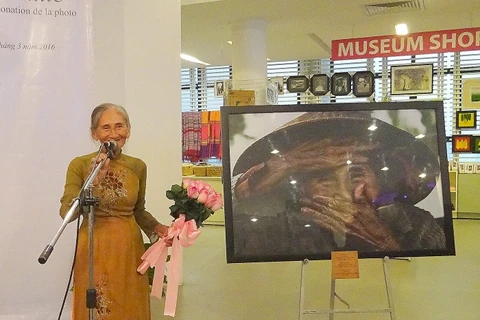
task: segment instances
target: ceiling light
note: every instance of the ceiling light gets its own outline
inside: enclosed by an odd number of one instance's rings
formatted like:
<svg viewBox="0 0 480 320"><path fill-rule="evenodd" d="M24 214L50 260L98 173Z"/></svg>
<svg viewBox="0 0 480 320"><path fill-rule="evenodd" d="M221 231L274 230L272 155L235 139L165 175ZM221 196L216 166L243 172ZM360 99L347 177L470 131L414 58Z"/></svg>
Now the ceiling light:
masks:
<svg viewBox="0 0 480 320"><path fill-rule="evenodd" d="M232 45L234 43L231 41L227 41L228 44Z"/></svg>
<svg viewBox="0 0 480 320"><path fill-rule="evenodd" d="M405 23L401 23L396 25L395 26L396 34L399 35L407 35L408 33L408 28L406 24Z"/></svg>
<svg viewBox="0 0 480 320"><path fill-rule="evenodd" d="M291 180L290 182L292 185L297 183L297 181L295 180Z"/></svg>
<svg viewBox="0 0 480 320"><path fill-rule="evenodd" d="M377 126L374 124L373 124L367 128L369 129L367 130L374 131L377 129Z"/></svg>
<svg viewBox="0 0 480 320"><path fill-rule="evenodd" d="M414 137L417 139L421 139L425 137L425 135L423 134L418 134L418 135Z"/></svg>
<svg viewBox="0 0 480 320"><path fill-rule="evenodd" d="M181 53L180 55L181 59L187 60L188 61L205 65L209 65L211 64L202 61L192 56L185 54Z"/></svg>
<svg viewBox="0 0 480 320"><path fill-rule="evenodd" d="M388 171L389 169L389 168L385 166L386 167L381 168L382 171Z"/></svg>
<svg viewBox="0 0 480 320"><path fill-rule="evenodd" d="M426 173L422 173L418 176L423 179L424 178L427 176Z"/></svg>
<svg viewBox="0 0 480 320"><path fill-rule="evenodd" d="M278 154L279 152L279 150L275 149L270 152L273 154Z"/></svg>
<svg viewBox="0 0 480 320"><path fill-rule="evenodd" d="M310 224L307 224L303 226L307 228L310 227L312 226Z"/></svg>
<svg viewBox="0 0 480 320"><path fill-rule="evenodd" d="M253 218L249 219L253 222L255 222L259 220L256 218Z"/></svg>
<svg viewBox="0 0 480 320"><path fill-rule="evenodd" d="M347 165L349 165L353 162L351 160L347 160L346 164L347 162Z"/></svg>

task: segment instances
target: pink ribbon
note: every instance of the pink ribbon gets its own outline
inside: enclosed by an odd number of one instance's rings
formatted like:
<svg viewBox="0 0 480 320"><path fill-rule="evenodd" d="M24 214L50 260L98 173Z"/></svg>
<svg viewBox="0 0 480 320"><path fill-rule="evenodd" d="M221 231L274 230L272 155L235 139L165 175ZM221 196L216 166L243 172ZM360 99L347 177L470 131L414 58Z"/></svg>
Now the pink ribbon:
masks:
<svg viewBox="0 0 480 320"><path fill-rule="evenodd" d="M171 225L168 230L168 235L155 243L142 255L143 263L137 268L137 272L143 274L147 271L149 267L155 268L154 278L153 281L151 295L155 296L160 299L162 298L163 278L164 280L166 262L168 253L168 248L165 243L165 239L173 239L171 255L167 277L167 286L164 315L174 317L175 315L178 292L178 287L179 279L181 247L188 247L194 244L200 233L194 220L185 221L185 214L181 214Z"/></svg>

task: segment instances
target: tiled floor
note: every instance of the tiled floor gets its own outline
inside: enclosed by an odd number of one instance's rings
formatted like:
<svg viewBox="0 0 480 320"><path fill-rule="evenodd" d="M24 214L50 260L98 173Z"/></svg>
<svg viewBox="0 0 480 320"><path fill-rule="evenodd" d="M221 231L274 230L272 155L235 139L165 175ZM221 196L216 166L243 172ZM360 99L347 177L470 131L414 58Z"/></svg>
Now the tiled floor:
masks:
<svg viewBox="0 0 480 320"><path fill-rule="evenodd" d="M299 299L301 262L227 264L225 256L225 236L223 227L213 226L204 226L202 234L195 245L184 250L184 283L179 290L176 320L297 320L299 316ZM480 220L454 220L457 256L414 258L410 261L398 260L389 260L394 305L397 320L480 320ZM360 261L360 280L337 280L337 293L355 309L384 308L387 304L381 259L365 259ZM305 309L328 309L330 289L330 261L311 261L306 268ZM388 314L370 314L336 314L334 319L368 320L389 319ZM161 319L172 319L163 315L163 301L152 297L152 320ZM317 315L303 315L302 320L313 320L328 319L328 315ZM343 307L337 299L336 306Z"/></svg>

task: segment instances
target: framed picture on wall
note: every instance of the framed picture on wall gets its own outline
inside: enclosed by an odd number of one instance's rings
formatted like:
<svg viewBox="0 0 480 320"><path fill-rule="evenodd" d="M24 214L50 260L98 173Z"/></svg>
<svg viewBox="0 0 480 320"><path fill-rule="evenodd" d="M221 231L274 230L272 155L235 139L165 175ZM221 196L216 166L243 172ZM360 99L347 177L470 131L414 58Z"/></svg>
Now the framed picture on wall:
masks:
<svg viewBox="0 0 480 320"><path fill-rule="evenodd" d="M453 135L452 138L452 152L455 153L468 153L472 152L472 143L474 139L472 135Z"/></svg>
<svg viewBox="0 0 480 320"><path fill-rule="evenodd" d="M480 136L473 136L472 141L472 152L476 153L480 153Z"/></svg>
<svg viewBox="0 0 480 320"><path fill-rule="evenodd" d="M330 90L330 79L328 75L324 74L314 74L310 79L310 91L313 95L317 96L326 95Z"/></svg>
<svg viewBox="0 0 480 320"><path fill-rule="evenodd" d="M273 77L271 78L270 78L269 82L274 84L277 87L278 91L278 95L283 95L284 93L284 78L282 77Z"/></svg>
<svg viewBox="0 0 480 320"><path fill-rule="evenodd" d="M359 258L407 256L454 255L453 229L451 213L443 103L439 101L420 101L414 102L310 104L272 106L222 107L222 150L227 263L318 260L331 259L331 251L358 251ZM415 127L420 122L424 127L426 137L418 139ZM357 159L357 155L366 161L353 165L342 159ZM408 123L390 122L400 117ZM348 195L339 200L336 194ZM389 219L378 219L387 214ZM350 181L340 184L334 181Z"/></svg>
<svg viewBox="0 0 480 320"><path fill-rule="evenodd" d="M225 89L225 85L224 81L215 81L214 84L214 95L217 97L222 97L224 94Z"/></svg>
<svg viewBox="0 0 480 320"><path fill-rule="evenodd" d="M391 66L391 95L411 95L433 93L433 64L413 64L411 65L407 65Z"/></svg>
<svg viewBox="0 0 480 320"><path fill-rule="evenodd" d="M309 87L309 80L306 76L302 75L298 75L300 76L291 76L287 78L287 89L290 93L294 93L305 92Z"/></svg>
<svg viewBox="0 0 480 320"><path fill-rule="evenodd" d="M462 96L462 109L480 109L480 79L466 79L463 85Z"/></svg>
<svg viewBox="0 0 480 320"><path fill-rule="evenodd" d="M331 94L337 96L341 96L348 95L351 91L351 75L347 72L344 72L340 73L334 73L331 77Z"/></svg>
<svg viewBox="0 0 480 320"><path fill-rule="evenodd" d="M367 97L371 96L374 92L374 74L370 71L363 71L359 72L356 72L353 76L353 94L357 97Z"/></svg>
<svg viewBox="0 0 480 320"><path fill-rule="evenodd" d="M472 129L476 128L477 119L477 113L476 109L471 111L457 111L456 114L456 128L459 129Z"/></svg>
<svg viewBox="0 0 480 320"><path fill-rule="evenodd" d="M475 166L475 172L476 174L480 174L480 163L476 163L474 164Z"/></svg>

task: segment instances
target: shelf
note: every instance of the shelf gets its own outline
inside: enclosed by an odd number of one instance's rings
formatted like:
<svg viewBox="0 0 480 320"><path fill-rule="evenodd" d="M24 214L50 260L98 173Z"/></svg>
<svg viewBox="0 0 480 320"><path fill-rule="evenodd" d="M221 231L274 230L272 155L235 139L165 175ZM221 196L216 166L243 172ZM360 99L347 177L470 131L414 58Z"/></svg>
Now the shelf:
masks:
<svg viewBox="0 0 480 320"><path fill-rule="evenodd" d="M193 175L191 176L182 176L182 179L188 178L189 179L196 180L213 181L221 181L222 177L220 176L216 177L208 176L197 176Z"/></svg>

